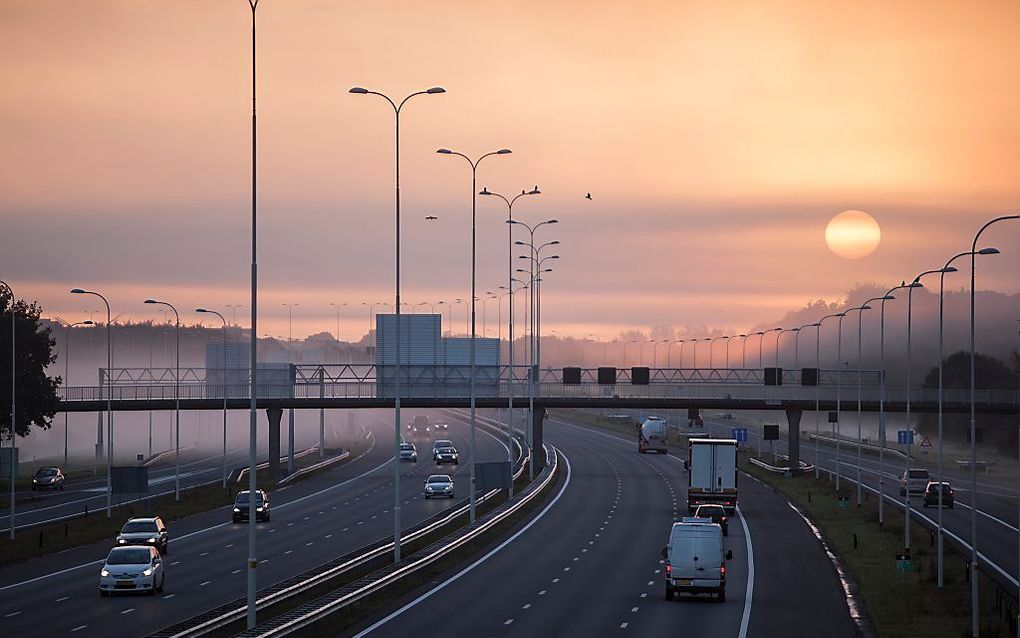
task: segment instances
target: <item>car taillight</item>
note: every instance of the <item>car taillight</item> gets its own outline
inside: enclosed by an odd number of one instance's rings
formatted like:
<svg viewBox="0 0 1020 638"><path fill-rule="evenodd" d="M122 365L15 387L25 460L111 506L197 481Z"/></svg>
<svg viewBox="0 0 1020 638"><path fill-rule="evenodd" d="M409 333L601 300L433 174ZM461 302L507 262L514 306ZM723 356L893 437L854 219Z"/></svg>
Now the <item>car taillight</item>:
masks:
<svg viewBox="0 0 1020 638"><path fill-rule="evenodd" d="M666 574L669 575L671 574L671 566L668 562L666 565Z"/></svg>
<svg viewBox="0 0 1020 638"><path fill-rule="evenodd" d="M720 574L721 576L725 576L726 568L725 563L722 563L720 567Z"/></svg>

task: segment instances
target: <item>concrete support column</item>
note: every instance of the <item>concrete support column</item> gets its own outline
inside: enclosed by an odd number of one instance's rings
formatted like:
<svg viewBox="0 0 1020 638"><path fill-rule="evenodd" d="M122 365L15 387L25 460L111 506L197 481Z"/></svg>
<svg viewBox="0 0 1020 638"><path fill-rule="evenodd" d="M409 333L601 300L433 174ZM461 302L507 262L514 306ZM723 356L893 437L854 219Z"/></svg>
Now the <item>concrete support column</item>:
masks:
<svg viewBox="0 0 1020 638"><path fill-rule="evenodd" d="M545 467L545 456L542 450L543 440L543 427L546 414L546 409L542 407L536 406L533 413L531 426L532 430L532 457L534 461L534 469L536 475Z"/></svg>
<svg viewBox="0 0 1020 638"><path fill-rule="evenodd" d="M283 410L278 408L271 408L266 410L269 423L269 471L271 476L276 477L280 477L281 425Z"/></svg>
<svg viewBox="0 0 1020 638"><path fill-rule="evenodd" d="M800 423L802 415L802 410L786 410L788 425L788 453L791 473L799 473L800 451Z"/></svg>
<svg viewBox="0 0 1020 638"><path fill-rule="evenodd" d="M288 475L294 473L294 458L295 436L294 427L295 429L295 412L292 407L289 411L288 434L288 456L287 471Z"/></svg>

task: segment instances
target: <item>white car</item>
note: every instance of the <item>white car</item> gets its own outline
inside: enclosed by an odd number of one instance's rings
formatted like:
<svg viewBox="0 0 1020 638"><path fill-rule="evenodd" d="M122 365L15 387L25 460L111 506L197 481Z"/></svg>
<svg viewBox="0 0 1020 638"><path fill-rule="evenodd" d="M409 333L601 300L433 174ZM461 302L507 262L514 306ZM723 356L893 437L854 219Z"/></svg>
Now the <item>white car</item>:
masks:
<svg viewBox="0 0 1020 638"><path fill-rule="evenodd" d="M164 590L165 574L163 561L159 553L154 547L140 546L124 546L112 548L101 570L99 587L101 596L108 596L112 593L130 593L143 592L151 595Z"/></svg>
<svg viewBox="0 0 1020 638"><path fill-rule="evenodd" d="M908 489L913 493L924 493L931 478L927 469L910 468L901 475L900 486L900 495L905 496Z"/></svg>
<svg viewBox="0 0 1020 638"><path fill-rule="evenodd" d="M454 498L454 484L452 478L448 475L440 475L430 475L425 482L424 491L424 495L425 499L436 497Z"/></svg>
<svg viewBox="0 0 1020 638"><path fill-rule="evenodd" d="M400 461L404 461L416 463L418 459L415 445L410 443L402 443L400 446L400 450L399 455Z"/></svg>

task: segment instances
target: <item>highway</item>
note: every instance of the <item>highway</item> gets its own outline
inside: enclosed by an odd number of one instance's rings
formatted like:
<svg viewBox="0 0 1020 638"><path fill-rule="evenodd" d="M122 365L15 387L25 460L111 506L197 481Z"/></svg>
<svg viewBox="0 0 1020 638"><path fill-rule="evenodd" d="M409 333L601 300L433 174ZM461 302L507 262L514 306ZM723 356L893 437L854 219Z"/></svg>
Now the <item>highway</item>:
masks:
<svg viewBox="0 0 1020 638"><path fill-rule="evenodd" d="M977 500L978 514L978 548L989 576L1011 590L1015 589L1018 576L1017 553L1017 493L1015 489L997 483L991 478L979 475ZM905 460L887 453L884 464L880 463L877 454L865 452L861 459L862 483L874 491L869 498L876 499L879 477L884 476L884 492L886 496L886 516L902 519L903 499L899 492L899 481L904 470ZM961 547L971 539L971 507L975 502L969 474L954 467L948 467L944 477L953 485L956 503L954 509L943 509L943 522L947 546L958 538ZM921 494L911 494L912 521L922 522L934 529L938 513L938 508L923 508ZM839 461L843 477L857 480L857 449L842 446ZM817 447L820 469L836 472L836 452L834 447L823 444ZM706 425L714 435L729 435L733 423L706 420ZM801 459L812 464L815 459L815 443L806 441L801 441ZM750 445L754 448L757 444L756 432L749 430ZM776 450L783 454L786 450L786 441L779 441ZM856 483L848 483L846 488L855 493Z"/></svg>
<svg viewBox="0 0 1020 638"><path fill-rule="evenodd" d="M6 635L123 635L123 626L130 626L132 635L145 635L245 595L246 524L230 524L228 503L222 508L170 524L171 541L166 563L166 593L154 596L98 597L98 570L113 541L97 543L0 569L0 613ZM271 493L272 521L259 525L259 587L264 587L296 575L392 533L392 424L385 413L373 413L368 422L377 443L362 458ZM468 427L450 418L449 437L462 453L460 466L444 466L440 472L455 475L458 500L424 500L421 493L425 475L436 472L425 443L420 443L420 463L402 465L403 525L408 527L446 508L467 495L465 475L469 472ZM504 443L479 429L478 454L481 460L506 459ZM415 412L404 411L408 421Z"/></svg>
<svg viewBox="0 0 1020 638"><path fill-rule="evenodd" d="M673 521L685 513L686 477L676 456L639 455L635 441L563 420L550 420L545 428L546 440L561 450L568 470L540 518L456 573L409 596L401 607L352 630L358 636L404 636L428 626L449 635L493 636L509 634L527 636L687 635L732 637L816 634L821 626L833 637L854 635L844 595L832 565L805 522L774 492L742 474L740 481L740 515L732 521L726 545L735 555L728 565L726 603L718 603L706 596L665 602L661 553Z"/></svg>

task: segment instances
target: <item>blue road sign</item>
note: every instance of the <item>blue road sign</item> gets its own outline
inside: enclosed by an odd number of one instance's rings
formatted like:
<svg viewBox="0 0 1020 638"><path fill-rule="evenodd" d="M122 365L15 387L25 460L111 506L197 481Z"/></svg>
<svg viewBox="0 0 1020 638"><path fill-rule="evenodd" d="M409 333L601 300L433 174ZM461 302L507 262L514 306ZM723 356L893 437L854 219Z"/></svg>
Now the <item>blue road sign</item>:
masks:
<svg viewBox="0 0 1020 638"><path fill-rule="evenodd" d="M731 428L732 437L739 443L746 443L748 440L747 428Z"/></svg>
<svg viewBox="0 0 1020 638"><path fill-rule="evenodd" d="M897 432L898 436L898 445L913 445L914 434L913 430L901 430Z"/></svg>

